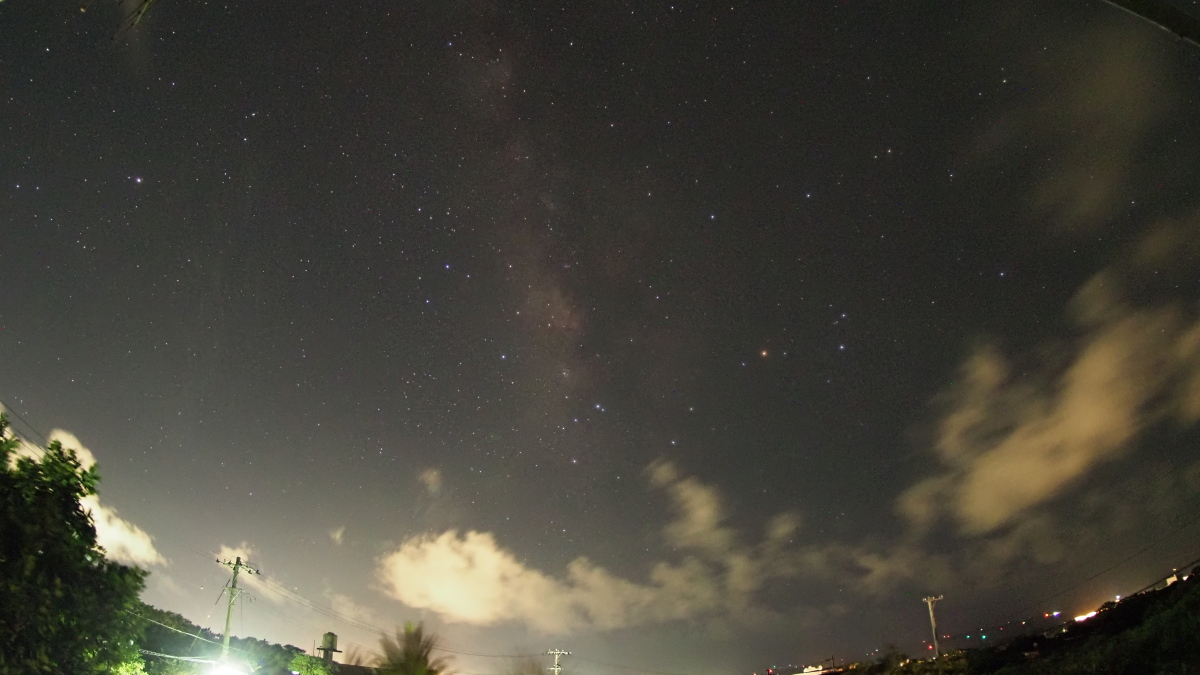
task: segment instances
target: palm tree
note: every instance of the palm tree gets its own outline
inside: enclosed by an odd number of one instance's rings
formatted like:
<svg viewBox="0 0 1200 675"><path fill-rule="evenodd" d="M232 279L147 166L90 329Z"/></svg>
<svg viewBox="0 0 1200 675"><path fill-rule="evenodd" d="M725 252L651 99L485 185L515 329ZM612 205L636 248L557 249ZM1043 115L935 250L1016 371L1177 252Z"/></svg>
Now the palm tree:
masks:
<svg viewBox="0 0 1200 675"><path fill-rule="evenodd" d="M389 675L450 675L448 660L444 657L433 657L433 652L438 649L438 639L436 634L426 634L422 623L414 624L410 622L405 624L403 631L397 628L394 640L386 635L381 636L380 643L383 655L377 659L376 666L379 673Z"/></svg>

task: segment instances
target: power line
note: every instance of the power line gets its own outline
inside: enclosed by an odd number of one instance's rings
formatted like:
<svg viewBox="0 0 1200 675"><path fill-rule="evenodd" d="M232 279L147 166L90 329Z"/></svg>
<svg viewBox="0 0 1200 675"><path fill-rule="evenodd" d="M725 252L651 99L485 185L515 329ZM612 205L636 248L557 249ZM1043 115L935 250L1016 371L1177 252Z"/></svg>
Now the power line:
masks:
<svg viewBox="0 0 1200 675"><path fill-rule="evenodd" d="M1172 576L1177 576L1179 572L1183 572L1185 577L1189 575L1189 571L1193 569L1196 564L1200 562L1200 557L1184 565L1177 568L1173 568L1172 574L1163 577L1137 591L1133 595L1137 595L1153 588Z"/></svg>
<svg viewBox="0 0 1200 675"><path fill-rule="evenodd" d="M299 605L324 616L341 621L353 627L377 633L382 633L386 632L383 628L352 617L334 609L317 603L284 586L270 577L263 577L263 583L264 587Z"/></svg>
<svg viewBox="0 0 1200 675"><path fill-rule="evenodd" d="M254 566L248 563L244 563L239 555L233 563L227 560L216 559L218 564L228 567L232 570L232 580L226 587L229 594L222 645L222 661L226 661L228 654L231 629L232 611L237 598L244 590L237 589L237 582L240 571L244 569L248 575L256 575L260 574L259 570Z"/></svg>
<svg viewBox="0 0 1200 675"><path fill-rule="evenodd" d="M352 627L376 633L387 634L388 630L376 625L352 617L331 607L323 605L304 596L270 576L260 575L258 580L264 590L273 592L282 598L322 616L340 621ZM515 654L491 654L460 650L439 646L436 650L461 655L488 658L524 658L541 656L533 653ZM321 632L318 628L297 621L262 604L261 608L284 620L306 629ZM210 561L214 554L203 552L173 537L165 537L200 557ZM346 641L350 645L372 654L380 655L376 652L356 643Z"/></svg>
<svg viewBox="0 0 1200 675"><path fill-rule="evenodd" d="M382 633L386 632L383 628L355 619L332 608L324 606L301 595L269 576L259 575L257 580L263 590L272 592L284 599L323 616L341 621L353 627L377 633ZM215 554L197 549L173 537L164 537L169 540L200 557L210 561L214 558ZM310 630L320 630L310 625L295 624ZM281 618L289 618L284 615L272 612Z"/></svg>
<svg viewBox="0 0 1200 675"><path fill-rule="evenodd" d="M490 654L470 652L455 650L438 646L437 650L455 654L491 658L535 658L543 655L541 654L528 653L526 654Z"/></svg>
<svg viewBox="0 0 1200 675"><path fill-rule="evenodd" d="M1019 613L1024 614L1039 607L1048 601L1059 597L1082 586L1087 583L1119 567L1141 555L1163 541L1192 525L1200 521L1200 515L1196 515L1179 526L1156 538L1126 557L1071 586L1043 598L1023 609Z"/></svg>
<svg viewBox="0 0 1200 675"><path fill-rule="evenodd" d="M1043 612L1039 608L1049 601L1078 588L1134 559L1165 540L1199 521L1200 516L1196 516L1151 541L1136 551L1126 557L1065 589L1044 597L1022 609L1017 614L1030 620L1035 617L1029 613L1034 611L1037 617L1043 617ZM983 634L995 631L1002 631L1008 626L1022 619L1014 619L1004 623L996 624L977 630L969 631L970 634ZM1129 595L1136 595L1152 588L1163 580L1160 579ZM944 634L944 637L957 639L969 634L965 632L958 633ZM1200 559L1197 559L1179 569L1186 569L1196 563L1200 563Z"/></svg>
<svg viewBox="0 0 1200 675"><path fill-rule="evenodd" d="M389 632L380 627L349 616L332 608L314 602L269 577L262 577L263 587L274 592L300 606L326 617L341 621L349 626L382 634ZM455 654L487 658L523 658L539 656L535 654L489 654L465 651L439 646L437 650ZM10 412L35 435L48 445L48 439L4 401L0 399L0 404L6 412ZM14 427L10 425L13 437L40 456L45 457L45 451L30 441ZM133 615L161 626L201 640L215 644L221 644L161 623L129 611ZM166 537L193 553L210 560L214 557L172 537ZM347 643L369 653L379 656L379 654L363 646L347 641ZM280 613L271 612L282 618L292 621ZM228 647L247 654L246 650ZM302 627L315 630L312 626L300 625Z"/></svg>
<svg viewBox="0 0 1200 675"><path fill-rule="evenodd" d="M41 438L44 443L48 445L49 443L48 439L39 432L38 432L36 428L27 421L11 406L1 399L0 400L0 406L3 406L4 410L11 413L36 435Z"/></svg>
<svg viewBox="0 0 1200 675"><path fill-rule="evenodd" d="M13 436L23 445L30 450L40 459L44 459L46 455L45 450L29 441L14 430Z"/></svg>
<svg viewBox="0 0 1200 675"><path fill-rule="evenodd" d="M10 423L9 429L12 433L12 437L34 453L34 455L41 459L45 458L45 450L27 439L24 434L18 431L15 426ZM44 445L49 445L48 439L5 402L0 399L0 405L3 409L3 412L11 413L29 429L35 435L42 439Z"/></svg>
<svg viewBox="0 0 1200 675"><path fill-rule="evenodd" d="M685 674L674 672L641 668L608 662L596 659L578 656L579 660L587 661L596 664L627 671L642 673L649 673L655 675L683 675Z"/></svg>
<svg viewBox="0 0 1200 675"><path fill-rule="evenodd" d="M188 657L164 654L144 649L139 649L140 653L158 657L196 663L216 663L215 661L198 657Z"/></svg>
<svg viewBox="0 0 1200 675"><path fill-rule="evenodd" d="M44 459L45 455L45 450L30 441L20 432L16 428L10 424L8 430L11 434L11 438L15 439L18 443L29 449L34 455L40 459Z"/></svg>
<svg viewBox="0 0 1200 675"><path fill-rule="evenodd" d="M386 635L388 630L381 627L350 616L333 608L316 602L285 586L274 578L263 576L261 580L264 588L277 594L283 598L323 616L340 621L352 627ZM492 654L458 650L442 646L434 647L439 651L461 655L488 658L523 658L540 656L532 653L518 654ZM346 643L376 655L380 654L365 647L347 641Z"/></svg>
<svg viewBox="0 0 1200 675"><path fill-rule="evenodd" d="M350 616L333 608L318 603L309 599L272 578L264 576L261 580L266 588L301 606L324 616L338 620L353 627L378 633L387 634L389 630ZM538 656L540 654L491 654L458 650L438 645L437 650L454 654L487 658L524 658Z"/></svg>
<svg viewBox="0 0 1200 675"><path fill-rule="evenodd" d="M272 607L266 603L255 604L255 608L263 610L286 622L317 634L324 632L322 629L290 616L283 612ZM382 654L355 642L342 639L343 642L351 647L375 656L382 656Z"/></svg>
<svg viewBox="0 0 1200 675"><path fill-rule="evenodd" d="M209 551L202 551L191 546L184 542L169 535L160 534L154 536L170 541L199 556L208 560L212 560L219 557L218 553Z"/></svg>
<svg viewBox="0 0 1200 675"><path fill-rule="evenodd" d="M323 616L337 620L356 628L386 634L386 629L349 616L331 607L325 607L305 597L270 578L263 578L264 587L301 606ZM1133 553L1073 585L1043 598L1023 609L1021 613L1028 612L1047 602L1070 592L1140 556L1158 544L1199 521L1199 514L1170 531L1156 538ZM585 661L622 670L657 675L684 675L679 673L635 667L582 657L577 657ZM536 654L490 654L457 650L445 647L437 647L438 651L484 658L523 658L540 656ZM0 399L0 405L47 445L48 439L6 402ZM9 426L14 438L40 456L45 457L45 451L30 441L13 426ZM215 644L220 644L167 625L129 611L139 618L194 638ZM192 552L207 558L211 556L174 539L167 537ZM347 643L373 654L377 652L347 641ZM244 649L232 648L248 654ZM292 620L278 613L281 618ZM314 629L310 626L301 626L307 628Z"/></svg>
<svg viewBox="0 0 1200 675"><path fill-rule="evenodd" d="M181 634L186 635L205 642L220 646L221 643L216 641L205 638L197 634L191 633L171 626L129 610L123 610L127 613L131 615ZM230 649L243 652L243 653L250 654L248 650L234 647L230 647Z"/></svg>

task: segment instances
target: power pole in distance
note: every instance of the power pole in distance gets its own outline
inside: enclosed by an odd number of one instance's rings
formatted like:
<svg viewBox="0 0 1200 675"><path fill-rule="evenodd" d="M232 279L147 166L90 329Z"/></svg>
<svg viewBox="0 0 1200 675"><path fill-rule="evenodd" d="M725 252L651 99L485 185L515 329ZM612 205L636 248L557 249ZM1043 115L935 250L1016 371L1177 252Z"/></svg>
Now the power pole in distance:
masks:
<svg viewBox="0 0 1200 675"><path fill-rule="evenodd" d="M550 671L555 675L560 675L562 668L560 664L560 658L562 657L571 655L571 652L558 649L553 649L546 652L546 655L553 656L554 658L554 665L549 667L546 669Z"/></svg>
<svg viewBox="0 0 1200 675"><path fill-rule="evenodd" d="M229 588L229 594L225 627L222 643L221 661L225 662L228 658L231 624L233 606L238 596L242 591L237 588L237 580L240 571L245 570L247 574L260 574L259 570L248 564L243 563L239 555L233 563L227 560L216 559L217 563L232 569L232 578Z"/></svg>
<svg viewBox="0 0 1200 675"><path fill-rule="evenodd" d="M943 596L938 596L934 597L930 595L922 600L927 604L929 613L933 637L934 657L936 659L940 657L940 647L939 647L934 609L934 604L938 601L942 600Z"/></svg>

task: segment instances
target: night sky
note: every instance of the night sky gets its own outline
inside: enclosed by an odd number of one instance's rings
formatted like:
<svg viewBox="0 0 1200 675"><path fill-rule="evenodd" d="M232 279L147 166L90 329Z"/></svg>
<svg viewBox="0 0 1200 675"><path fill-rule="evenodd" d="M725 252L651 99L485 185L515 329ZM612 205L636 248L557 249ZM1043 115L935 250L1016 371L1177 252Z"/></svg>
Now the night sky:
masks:
<svg viewBox="0 0 1200 675"><path fill-rule="evenodd" d="M772 2L490 2L236 3L163 0L130 32L113 4L10 0L0 6L0 395L23 435L63 437L93 454L104 477L95 513L110 555L151 570L144 600L220 631L225 615L214 602L228 574L214 555L247 555L264 573L234 617L234 632L307 648L327 629L372 650L380 628L423 619L453 650L489 655L569 649L571 673L607 675L619 665L691 675L751 672L772 664L859 658L889 642L923 653L929 629L923 596L936 594L943 633L958 635L1050 610L1078 615L1200 556L1200 319L1200 49L1098 0L996 3ZM454 666L465 675L502 673L506 660L458 653Z"/></svg>

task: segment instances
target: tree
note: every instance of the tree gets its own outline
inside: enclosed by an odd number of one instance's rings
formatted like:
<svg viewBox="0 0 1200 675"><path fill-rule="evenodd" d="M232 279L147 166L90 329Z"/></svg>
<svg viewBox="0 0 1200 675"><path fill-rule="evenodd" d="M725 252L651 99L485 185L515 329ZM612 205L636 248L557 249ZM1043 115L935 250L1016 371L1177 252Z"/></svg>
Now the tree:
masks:
<svg viewBox="0 0 1200 675"><path fill-rule="evenodd" d="M288 670L299 673L302 675L333 675L337 672L335 666L321 658L306 654L301 653L296 655L291 661L288 666Z"/></svg>
<svg viewBox="0 0 1200 675"><path fill-rule="evenodd" d="M448 662L444 657L434 657L433 653L438 647L438 640L436 634L426 634L422 623L414 624L410 622L405 624L403 631L397 630L394 640L385 635L381 637L380 644L384 655L377 659L376 665L378 672L389 675L449 675Z"/></svg>
<svg viewBox="0 0 1200 675"><path fill-rule="evenodd" d="M84 470L72 449L64 449L57 440L46 447L40 461L16 455L20 441L9 433L7 417L0 412L0 675L47 673L95 673L113 670L123 663L135 662L140 626L136 618L127 612L137 606L146 572L108 560L98 544L91 516L80 504L80 498L95 494L99 476L95 466Z"/></svg>
<svg viewBox="0 0 1200 675"><path fill-rule="evenodd" d="M197 625L177 613L159 609L141 602L135 612L146 621L143 636L139 642L141 648L157 654L215 659L219 653L218 635ZM197 663L147 654L145 658L145 671L150 675L197 675L210 669Z"/></svg>
<svg viewBox="0 0 1200 675"><path fill-rule="evenodd" d="M109 671L111 675L146 675L145 664L140 654L134 654L132 658L114 667Z"/></svg>

